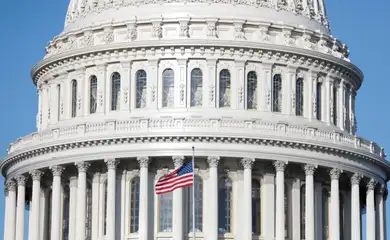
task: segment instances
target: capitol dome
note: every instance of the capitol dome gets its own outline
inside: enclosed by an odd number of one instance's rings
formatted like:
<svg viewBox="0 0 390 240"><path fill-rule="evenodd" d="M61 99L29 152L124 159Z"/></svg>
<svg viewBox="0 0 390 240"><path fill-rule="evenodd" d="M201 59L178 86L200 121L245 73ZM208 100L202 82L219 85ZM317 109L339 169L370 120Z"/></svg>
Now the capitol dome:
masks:
<svg viewBox="0 0 390 240"><path fill-rule="evenodd" d="M10 144L7 155L0 165L1 172L6 179L5 240L58 240L190 240L194 231L198 240L361 240L362 211L366 213L366 240L385 240L387 182L390 177L390 165L383 149L376 143L358 136L355 109L355 98L363 80L363 73L350 61L348 47L330 33L324 0L70 0L63 31L46 45L46 56L32 68L32 78L38 93L37 131ZM163 195L156 195L155 184L159 179L180 166L193 155L195 160L194 197L189 186ZM25 231L25 207L29 210L29 232ZM191 226L195 214L195 229ZM192 200L197 208L192 211Z"/></svg>

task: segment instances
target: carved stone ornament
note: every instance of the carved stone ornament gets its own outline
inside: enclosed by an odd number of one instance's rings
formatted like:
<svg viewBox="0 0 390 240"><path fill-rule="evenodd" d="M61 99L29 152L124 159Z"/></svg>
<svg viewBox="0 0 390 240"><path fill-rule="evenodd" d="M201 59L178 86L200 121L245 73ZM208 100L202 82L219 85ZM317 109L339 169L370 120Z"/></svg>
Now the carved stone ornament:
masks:
<svg viewBox="0 0 390 240"><path fill-rule="evenodd" d="M141 156L143 157L137 157L137 161L139 162L140 168L148 168L149 164L150 164L151 160L150 158L146 156Z"/></svg>
<svg viewBox="0 0 390 240"><path fill-rule="evenodd" d="M114 31L112 27L108 27L104 29L103 37L103 41L107 44L114 42Z"/></svg>
<svg viewBox="0 0 390 240"><path fill-rule="evenodd" d="M241 23L234 23L234 31L235 39L244 39L244 37L243 24Z"/></svg>
<svg viewBox="0 0 390 240"><path fill-rule="evenodd" d="M153 22L152 25L152 37L155 38L162 38L162 29L161 22Z"/></svg>
<svg viewBox="0 0 390 240"><path fill-rule="evenodd" d="M243 165L244 169L252 169L253 163L254 165L255 159L253 158L245 158L241 159L241 164Z"/></svg>
<svg viewBox="0 0 390 240"><path fill-rule="evenodd" d="M30 172L31 178L32 176L33 181L40 181L42 176L43 176L43 172L39 170L33 170Z"/></svg>
<svg viewBox="0 0 390 240"><path fill-rule="evenodd" d="M137 36L137 27L136 23L131 23L127 25L127 35L128 39L130 39L132 41L136 40Z"/></svg>
<svg viewBox="0 0 390 240"><path fill-rule="evenodd" d="M381 184L379 188L379 192L377 192L381 195L384 195L387 189L387 188L386 184Z"/></svg>
<svg viewBox="0 0 390 240"><path fill-rule="evenodd" d="M214 22L207 22L207 36L210 37L216 37L216 23Z"/></svg>
<svg viewBox="0 0 390 240"><path fill-rule="evenodd" d="M303 168L304 170L306 175L312 175L314 174L317 167L314 165L310 164L306 164L306 166L305 164Z"/></svg>
<svg viewBox="0 0 390 240"><path fill-rule="evenodd" d="M119 163L119 161L115 159L105 159L104 161L106 164L108 170L115 170L117 166Z"/></svg>
<svg viewBox="0 0 390 240"><path fill-rule="evenodd" d="M5 184L7 191L16 191L16 182L12 180L7 180L5 183Z"/></svg>
<svg viewBox="0 0 390 240"><path fill-rule="evenodd" d="M335 168L331 170L330 173L331 180L339 180L340 177L342 173L342 170Z"/></svg>
<svg viewBox="0 0 390 240"><path fill-rule="evenodd" d="M210 156L207 158L207 162L208 162L210 168L217 168L220 160L220 157L218 156Z"/></svg>
<svg viewBox="0 0 390 240"><path fill-rule="evenodd" d="M79 172L86 172L91 165L90 163L86 162L79 162L74 164L76 165L74 166L77 166Z"/></svg>
<svg viewBox="0 0 390 240"><path fill-rule="evenodd" d="M352 175L351 180L351 185L359 185L363 177L363 175L359 173L356 173Z"/></svg>
<svg viewBox="0 0 390 240"><path fill-rule="evenodd" d="M177 168L183 165L185 158L184 156L174 156L172 157L175 168Z"/></svg>
<svg viewBox="0 0 390 240"><path fill-rule="evenodd" d="M179 36L182 37L188 37L189 35L189 33L188 28L189 30L188 22L180 22L179 25Z"/></svg>
<svg viewBox="0 0 390 240"><path fill-rule="evenodd" d="M65 169L64 167L60 166L56 165L58 166L54 166L50 167L51 172L52 170L53 176L61 176L61 175Z"/></svg>
<svg viewBox="0 0 390 240"><path fill-rule="evenodd" d="M93 46L94 44L94 36L92 31L87 31L84 33L84 37L82 41L82 45L85 47Z"/></svg>
<svg viewBox="0 0 390 240"><path fill-rule="evenodd" d="M375 188L378 182L376 179L370 179L369 182L368 181L366 188L367 186L367 190L375 190Z"/></svg>
<svg viewBox="0 0 390 240"><path fill-rule="evenodd" d="M286 168L287 164L286 162L282 161L277 161L273 163L273 164L275 168L276 172L284 172Z"/></svg>

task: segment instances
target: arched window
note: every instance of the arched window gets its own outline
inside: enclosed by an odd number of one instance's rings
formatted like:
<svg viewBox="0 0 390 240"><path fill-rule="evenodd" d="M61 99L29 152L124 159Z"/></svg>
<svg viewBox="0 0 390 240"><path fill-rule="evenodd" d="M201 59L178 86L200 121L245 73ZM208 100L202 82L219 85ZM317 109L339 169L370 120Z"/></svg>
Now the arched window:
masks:
<svg viewBox="0 0 390 240"><path fill-rule="evenodd" d="M203 93L202 89L203 79L202 70L198 68L196 68L191 71L191 103L190 101L191 107L203 106L202 105L202 97Z"/></svg>
<svg viewBox="0 0 390 240"><path fill-rule="evenodd" d="M131 192L130 221L130 232L133 233L137 233L139 230L139 209L140 189L140 179L139 177L135 177L131 182Z"/></svg>
<svg viewBox="0 0 390 240"><path fill-rule="evenodd" d="M76 117L77 111L77 81L74 79L71 84L72 89L71 94L71 116L72 118Z"/></svg>
<svg viewBox="0 0 390 240"><path fill-rule="evenodd" d="M257 109L257 75L255 71L250 71L247 75L247 109Z"/></svg>
<svg viewBox="0 0 390 240"><path fill-rule="evenodd" d="M63 194L63 209L62 207L63 214L62 233L62 239L64 240L68 240L69 238L69 212L70 194L70 190L69 185L65 185L64 187Z"/></svg>
<svg viewBox="0 0 390 240"><path fill-rule="evenodd" d="M272 112L281 112L282 108L282 78L280 74L276 74L273 78L272 87Z"/></svg>
<svg viewBox="0 0 390 240"><path fill-rule="evenodd" d="M169 108L174 106L174 71L171 69L165 69L163 73L163 98L162 107L167 107Z"/></svg>
<svg viewBox="0 0 390 240"><path fill-rule="evenodd" d="M303 116L304 97L303 93L304 87L303 82L303 78L298 78L296 81L296 95L295 104L296 110L295 108L296 114L296 116Z"/></svg>
<svg viewBox="0 0 390 240"><path fill-rule="evenodd" d="M329 228L330 220L329 222L330 212L330 195L328 190L327 189L323 189L322 196L323 197L322 202L322 208L323 226L323 238L324 240L328 240L329 238Z"/></svg>
<svg viewBox="0 0 390 240"><path fill-rule="evenodd" d="M300 191L300 200L301 222L301 239L306 239L305 230L306 220L305 216L306 217L305 213L306 211L306 205L305 198L306 192L305 185L302 185Z"/></svg>
<svg viewBox="0 0 390 240"><path fill-rule="evenodd" d="M111 109L112 111L119 110L120 106L120 95L121 79L121 75L117 72L116 72L112 74L111 79Z"/></svg>
<svg viewBox="0 0 390 240"><path fill-rule="evenodd" d="M226 69L224 69L220 71L219 82L219 107L230 107L231 103L231 77L230 72Z"/></svg>
<svg viewBox="0 0 390 240"><path fill-rule="evenodd" d="M159 196L159 231L162 232L172 232L172 212L173 196L172 192L168 192L170 193L163 194Z"/></svg>
<svg viewBox="0 0 390 240"><path fill-rule="evenodd" d="M350 93L348 85L345 90L345 112L346 110L345 117L345 128L349 133L350 131Z"/></svg>
<svg viewBox="0 0 390 240"><path fill-rule="evenodd" d="M90 113L96 113L97 105L97 77L93 75L93 76L90 77Z"/></svg>
<svg viewBox="0 0 390 240"><path fill-rule="evenodd" d="M338 106L337 101L338 103L338 98L337 94L338 92L336 84L334 84L333 89L333 124L337 126L338 116Z"/></svg>
<svg viewBox="0 0 390 240"><path fill-rule="evenodd" d="M322 84L321 82L317 82L316 89L316 116L317 120L321 120L322 118Z"/></svg>
<svg viewBox="0 0 390 240"><path fill-rule="evenodd" d="M219 232L223 233L227 232L231 232L231 222L232 200L232 182L229 178L225 177L224 177L219 180L218 188L219 186L218 197L218 204L219 209L218 212L218 224Z"/></svg>
<svg viewBox="0 0 390 240"><path fill-rule="evenodd" d="M195 190L195 232L202 232L203 230L203 181L200 177L196 175L195 178L194 184ZM189 203L189 211L188 209L189 215L189 227L188 225L189 232L193 232L193 225L192 221L193 221L192 200L192 190L193 186L190 187L186 189L188 189Z"/></svg>
<svg viewBox="0 0 390 240"><path fill-rule="evenodd" d="M104 186L104 209L103 213L104 213L103 217L104 221L103 232L105 236L107 233L107 181L105 181Z"/></svg>
<svg viewBox="0 0 390 240"><path fill-rule="evenodd" d="M86 239L91 239L92 229L92 185L90 181L88 180L87 179L86 194L86 218L85 227L86 225L85 232Z"/></svg>
<svg viewBox="0 0 390 240"><path fill-rule="evenodd" d="M261 235L261 188L260 183L257 179L252 179L252 230L255 235Z"/></svg>
<svg viewBox="0 0 390 240"><path fill-rule="evenodd" d="M144 108L146 107L147 83L147 75L146 71L142 70L138 70L136 73L136 108Z"/></svg>

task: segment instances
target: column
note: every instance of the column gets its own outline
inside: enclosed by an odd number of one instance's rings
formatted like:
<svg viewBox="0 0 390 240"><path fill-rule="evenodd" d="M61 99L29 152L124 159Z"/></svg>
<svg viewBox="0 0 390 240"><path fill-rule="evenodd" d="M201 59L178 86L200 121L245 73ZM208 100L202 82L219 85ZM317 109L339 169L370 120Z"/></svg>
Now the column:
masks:
<svg viewBox="0 0 390 240"><path fill-rule="evenodd" d="M364 175L356 173L352 175L351 180L351 240L361 240L361 215L360 198L360 194L359 190L360 186L360 182Z"/></svg>
<svg viewBox="0 0 390 240"><path fill-rule="evenodd" d="M108 101L109 95L106 94L105 89L105 83L111 81L107 76L107 64L104 64L96 66L97 71L96 75L97 79L97 106L96 113L104 113L106 110L106 106Z"/></svg>
<svg viewBox="0 0 390 240"><path fill-rule="evenodd" d="M116 207L115 207L116 185L116 168L119 162L115 159L106 159L105 162L107 166L108 171L107 174L107 208L106 221L107 231L106 238L110 240L112 239L116 239L115 237L116 233L115 229L116 223L116 217L115 213Z"/></svg>
<svg viewBox="0 0 390 240"><path fill-rule="evenodd" d="M342 172L341 170L337 169L333 169L330 171L331 183L331 192L330 221L329 228L330 228L329 232L330 240L340 240L340 218L339 197L339 178Z"/></svg>
<svg viewBox="0 0 390 240"><path fill-rule="evenodd" d="M245 222L243 231L243 235L242 235L244 239L252 239L252 167L256 159L252 158L244 158L240 161L244 168L244 193L243 200L244 198L243 205L242 204L243 209L242 209L244 217L243 221Z"/></svg>
<svg viewBox="0 0 390 240"><path fill-rule="evenodd" d="M308 80L306 84L305 86L304 84L304 89L308 89L308 90L304 97L305 98L304 100L305 110L306 108L308 113L307 116L310 119L315 119L316 117L316 87L317 77L317 73L310 71L308 75Z"/></svg>
<svg viewBox="0 0 390 240"><path fill-rule="evenodd" d="M209 182L208 191L209 195L208 202L209 216L208 220L209 232L209 236L208 240L213 240L218 239L218 166L220 158L221 157L215 156L209 156L207 159L209 167Z"/></svg>
<svg viewBox="0 0 390 240"><path fill-rule="evenodd" d="M315 239L319 240L323 238L323 200L322 196L323 194L323 190L322 183L320 182L315 182L315 210L316 215L315 224L316 228L315 233L316 231L316 237Z"/></svg>
<svg viewBox="0 0 390 240"><path fill-rule="evenodd" d="M87 175L86 173L90 165L88 162L81 162L74 164L78 167L77 194L76 215L77 215L76 220L76 240L84 240L86 236L86 187Z"/></svg>
<svg viewBox="0 0 390 240"><path fill-rule="evenodd" d="M276 203L275 210L276 208L275 225L275 239L278 240L285 240L285 217L284 190L285 186L284 179L284 171L286 167L287 163L282 161L278 161L273 164L275 168L276 172Z"/></svg>
<svg viewBox="0 0 390 240"><path fill-rule="evenodd" d="M305 234L305 239L310 239L314 240L315 238L315 224L314 226L315 221L314 200L314 176L313 176L316 169L316 166L309 164L308 164L304 166L305 176L306 174L305 181Z"/></svg>
<svg viewBox="0 0 390 240"><path fill-rule="evenodd" d="M351 122L351 134L354 135L356 134L356 122L355 107L356 91L353 87L351 90L351 95L350 110L351 118L350 116Z"/></svg>
<svg viewBox="0 0 390 240"><path fill-rule="evenodd" d="M366 240L375 240L375 214L374 193L377 182L375 179L369 179L371 180L367 183L366 202Z"/></svg>
<svg viewBox="0 0 390 240"><path fill-rule="evenodd" d="M137 159L139 163L140 167L140 182L139 215L139 240L148 240L148 186L148 181L149 177L148 168L150 162L150 158L148 157L138 157Z"/></svg>
<svg viewBox="0 0 390 240"><path fill-rule="evenodd" d="M69 202L69 240L75 240L76 234L76 223L77 215L76 208L78 200L77 195L77 186L78 182L76 176L72 176L71 178L70 176L69 191L70 191ZM93 223L91 227L94 227Z"/></svg>
<svg viewBox="0 0 390 240"><path fill-rule="evenodd" d="M217 59L206 59L207 65L207 72L205 73L205 77L203 85L205 90L203 90L203 106L205 106L209 108L215 108L217 99L215 99L217 95L216 94L217 82L216 78L217 70Z"/></svg>
<svg viewBox="0 0 390 240"><path fill-rule="evenodd" d="M16 177L17 185L17 202L16 217L15 238L17 240L24 240L24 229L25 223L24 225L25 219L25 189L26 177L22 175L20 175Z"/></svg>
<svg viewBox="0 0 390 240"><path fill-rule="evenodd" d="M58 122L59 118L59 103L58 105L59 99L59 92L60 88L59 87L58 88L59 84L52 83L50 86L50 124L55 124Z"/></svg>
<svg viewBox="0 0 390 240"><path fill-rule="evenodd" d="M261 188L262 194L262 196L266 196L260 201L262 201L261 212L263 221L262 222L262 230L265 240L274 240L275 228L275 210L274 212L275 206L275 174L271 173L266 173L263 178L263 184ZM268 219L265 222L264 219Z"/></svg>
<svg viewBox="0 0 390 240"><path fill-rule="evenodd" d="M61 176L64 170L64 167L60 166L54 166L50 168L53 174L52 192L51 219L51 236L50 240L60 240L61 238L61 233L62 231L60 230L61 224Z"/></svg>
<svg viewBox="0 0 390 240"><path fill-rule="evenodd" d="M49 89L47 84L45 83L43 84L42 85L42 95L41 99L42 101L42 105L41 110L42 108L41 115L41 120L42 118L41 125L41 129L45 129L48 124L49 119L48 115L49 111L49 96L48 98L49 93Z"/></svg>
<svg viewBox="0 0 390 240"><path fill-rule="evenodd" d="M181 188L174 190L173 195L173 240L182 240L184 236L183 225L184 220L183 217L183 190L184 189ZM172 157L175 169L181 167L185 159L184 156L174 156Z"/></svg>
<svg viewBox="0 0 390 240"><path fill-rule="evenodd" d="M293 102L296 98L292 99L293 95L295 96L296 91L292 91L295 90L296 78L297 72L295 67L289 66L288 65L285 75L284 79L287 79L281 84L286 84L281 86L283 86L287 86L283 89L283 87L282 88L283 93L283 97L282 102L283 100L283 105L282 109L283 113L291 115L295 115L295 109L294 107L295 103Z"/></svg>
<svg viewBox="0 0 390 240"><path fill-rule="evenodd" d="M6 204L5 209L6 216L4 228L4 239L11 240L15 240L15 236L16 220L15 215L16 217L16 185L15 181L11 180L7 180L5 185L7 191L6 200Z"/></svg>
<svg viewBox="0 0 390 240"><path fill-rule="evenodd" d="M120 110L124 112L128 112L130 109L130 102L135 101L134 95L130 94L132 91L130 83L131 79L135 77L131 75L131 62L122 62L123 75L121 77L121 93L123 93L120 99Z"/></svg>
<svg viewBox="0 0 390 240"><path fill-rule="evenodd" d="M246 107L246 87L246 83L245 78L246 80L245 71L245 67L246 61L239 60L235 60L235 73L237 81L232 81L232 85L231 86L233 91L232 92L231 101L232 99L232 108L235 109L245 109Z"/></svg>
<svg viewBox="0 0 390 240"><path fill-rule="evenodd" d="M89 113L89 106L88 102L89 100L88 96L84 93L85 91L85 86L88 81L89 83L89 77L85 75L85 68L79 68L81 69L76 69L75 73L77 80L77 100L76 115L77 117L81 116L86 115ZM69 91L72 95L72 87L70 84L70 91ZM71 108L69 112L69 116L71 116ZM71 96L70 99L72 98Z"/></svg>
<svg viewBox="0 0 390 240"><path fill-rule="evenodd" d="M339 85L337 95L338 93L337 101L338 99L338 104L337 102L338 108L338 126L343 130L344 130L345 124L344 108L345 104L345 85L344 80L341 80L340 84Z"/></svg>
<svg viewBox="0 0 390 240"><path fill-rule="evenodd" d="M378 240L385 240L384 231L384 230L386 227L384 224L384 218L386 213L384 211L384 194L386 190L386 185L384 184L383 183L380 187L378 192L377 193L375 198L376 202L376 236Z"/></svg>
<svg viewBox="0 0 390 240"><path fill-rule="evenodd" d="M325 83L326 85L325 101L326 109L324 118L328 125L332 124L333 122L333 104L334 98L333 94L334 80L328 75L327 75Z"/></svg>
<svg viewBox="0 0 390 240"><path fill-rule="evenodd" d="M50 220L48 217L49 207L48 190L47 188L43 188L41 189L40 198L40 224L40 230L39 228L40 234L40 238L41 240L45 240L49 239L48 234L48 223Z"/></svg>
<svg viewBox="0 0 390 240"><path fill-rule="evenodd" d="M31 220L31 228L29 229L31 238L33 240L39 240L39 236L40 232L39 230L40 210L40 203L41 185L40 183L43 172L42 172L38 170L34 170L30 172L33 181L32 200L32 207L30 213L33 216L30 216Z"/></svg>

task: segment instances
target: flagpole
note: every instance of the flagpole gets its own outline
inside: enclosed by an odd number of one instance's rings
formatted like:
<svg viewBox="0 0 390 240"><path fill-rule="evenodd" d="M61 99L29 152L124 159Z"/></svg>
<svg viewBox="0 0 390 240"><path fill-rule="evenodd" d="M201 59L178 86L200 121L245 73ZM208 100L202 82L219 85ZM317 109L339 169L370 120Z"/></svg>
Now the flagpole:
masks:
<svg viewBox="0 0 390 240"><path fill-rule="evenodd" d="M193 212L192 216L193 240L195 240L196 236L195 231L195 167L194 160L195 162L194 155L195 148L193 145L192 150L192 163L193 177L192 194L192 212Z"/></svg>

